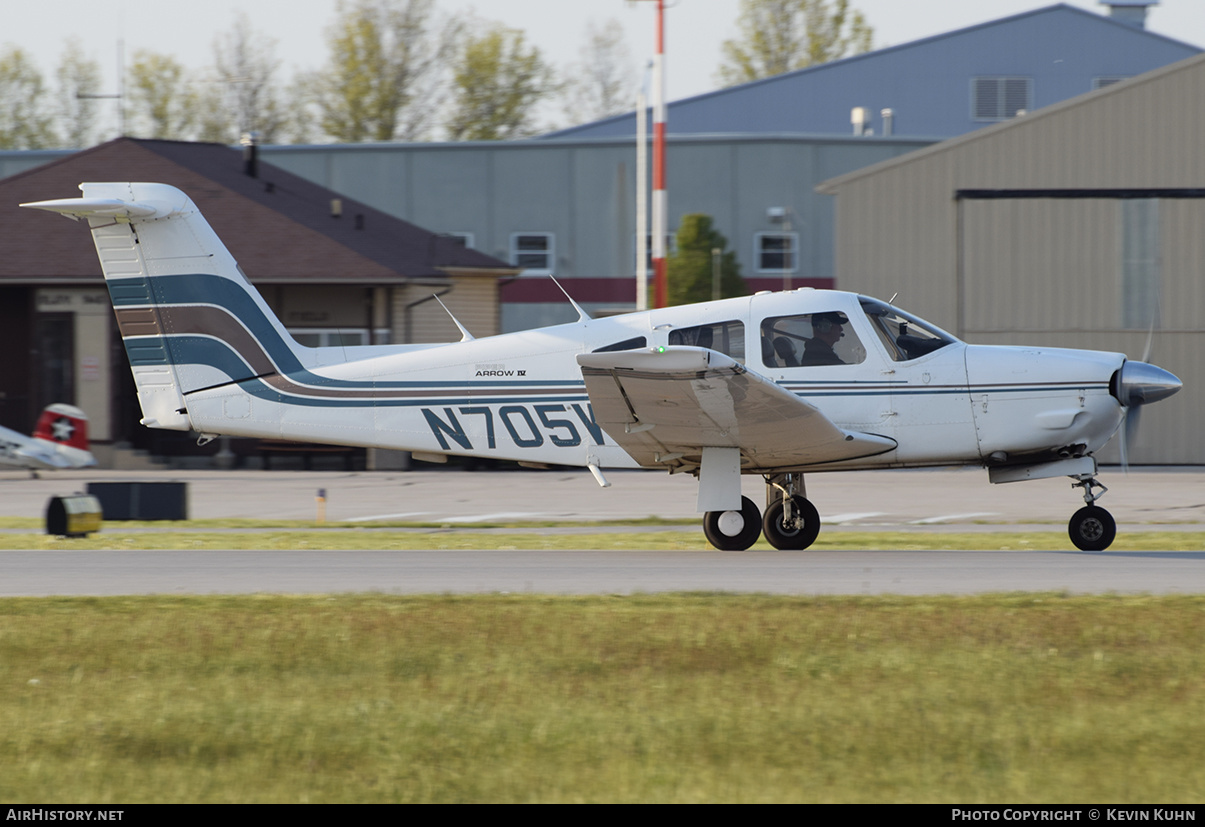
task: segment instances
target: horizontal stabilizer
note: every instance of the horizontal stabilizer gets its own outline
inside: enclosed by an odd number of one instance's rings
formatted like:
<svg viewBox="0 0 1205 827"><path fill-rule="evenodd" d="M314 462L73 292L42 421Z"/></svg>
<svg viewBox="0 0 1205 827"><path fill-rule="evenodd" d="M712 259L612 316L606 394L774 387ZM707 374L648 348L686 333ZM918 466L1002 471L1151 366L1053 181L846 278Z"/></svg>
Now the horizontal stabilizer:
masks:
<svg viewBox="0 0 1205 827"><path fill-rule="evenodd" d="M22 207L59 213L76 220L83 218L108 218L120 221L134 222L168 217L177 213L192 203L185 196L180 203L169 200L133 200L133 194L129 200L118 198L90 197L51 200L21 204ZM165 192L180 191L164 187ZM91 185L82 183L81 190Z"/></svg>

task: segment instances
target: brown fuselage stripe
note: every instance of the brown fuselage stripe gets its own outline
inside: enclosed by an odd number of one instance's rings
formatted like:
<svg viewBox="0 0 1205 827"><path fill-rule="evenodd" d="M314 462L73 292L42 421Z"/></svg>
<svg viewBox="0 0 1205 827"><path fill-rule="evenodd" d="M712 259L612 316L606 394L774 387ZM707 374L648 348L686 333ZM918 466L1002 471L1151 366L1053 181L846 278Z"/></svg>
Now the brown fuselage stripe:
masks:
<svg viewBox="0 0 1205 827"><path fill-rule="evenodd" d="M117 323L122 336L205 335L221 340L235 351L251 368L249 376L233 378L235 382L256 378L280 392L298 396L339 399L390 399L440 397L453 393L467 397L482 396L529 396L582 395L581 387L550 387L478 388L467 382L463 388L396 389L376 388L359 390L347 388L326 388L300 384L280 373L260 343L228 312L218 307L177 305L152 308L116 308Z"/></svg>

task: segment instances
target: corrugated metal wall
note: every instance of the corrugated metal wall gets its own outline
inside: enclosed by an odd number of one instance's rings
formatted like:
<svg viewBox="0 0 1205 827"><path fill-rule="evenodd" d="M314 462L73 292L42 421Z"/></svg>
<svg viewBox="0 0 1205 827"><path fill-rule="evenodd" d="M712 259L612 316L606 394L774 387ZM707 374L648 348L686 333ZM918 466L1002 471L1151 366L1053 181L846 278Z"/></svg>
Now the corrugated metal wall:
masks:
<svg viewBox="0 0 1205 827"><path fill-rule="evenodd" d="M472 232L476 249L509 261L512 233L548 232L554 234L557 277L631 277L635 267L635 145L631 140L597 141L532 141L467 143L354 145L311 147L263 147L263 157L271 163L435 232ZM813 190L818 181L929 145L927 140L769 135L670 137L668 163L671 230L683 213L708 213L736 252L745 276L758 276L754 254L756 233L788 230L800 235L798 278L833 276L832 203ZM771 206L789 210L789 228L766 215Z"/></svg>
<svg viewBox="0 0 1205 827"><path fill-rule="evenodd" d="M1133 461L1151 463L1205 463L1205 435L1197 422L1205 397L1205 213L1205 199L1188 197L1187 188L1205 188L1205 58L1197 57L1092 94L825 183L820 190L837 195L835 253L839 286L885 297L898 293L897 303L972 341L993 344L1038 344L1121 351L1140 359L1146 349L1151 318L1155 318L1151 361L1178 374L1186 386L1176 397L1145 410ZM968 190L1057 190L1105 190L1096 197L1033 197L1034 193L989 200L958 195ZM1177 189L1176 197L1161 197L1156 189Z"/></svg>
<svg viewBox="0 0 1205 827"><path fill-rule="evenodd" d="M453 276L448 285L409 284L392 289L391 336L394 343L456 342L462 337L460 332L444 310L431 296L436 295L475 338L495 335L499 332L499 313L498 292L494 277Z"/></svg>

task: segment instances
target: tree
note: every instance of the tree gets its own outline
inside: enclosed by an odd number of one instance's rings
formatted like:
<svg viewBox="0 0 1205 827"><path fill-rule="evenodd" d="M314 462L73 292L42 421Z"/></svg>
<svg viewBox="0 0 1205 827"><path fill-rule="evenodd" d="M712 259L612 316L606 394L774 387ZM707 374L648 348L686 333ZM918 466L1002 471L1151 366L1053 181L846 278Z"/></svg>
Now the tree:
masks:
<svg viewBox="0 0 1205 827"><path fill-rule="evenodd" d="M55 143L52 116L45 108L42 75L28 54L17 46L6 46L0 53L0 149L35 149L52 147Z"/></svg>
<svg viewBox="0 0 1205 827"><path fill-rule="evenodd" d="M66 43L65 51L56 72L58 84L59 116L63 146L73 148L85 148L94 142L97 125L98 102L94 97L100 93L101 75L99 64L94 60L83 56L81 42L76 38L70 38Z"/></svg>
<svg viewBox="0 0 1205 827"><path fill-rule="evenodd" d="M727 239L714 229L712 218L704 214L687 214L682 216L676 236L676 250L667 257L668 302L670 306L711 300L713 293L713 250L720 249L720 297L725 298L747 294L747 290L734 251L726 251Z"/></svg>
<svg viewBox="0 0 1205 827"><path fill-rule="evenodd" d="M624 29L618 21L612 19L598 27L591 21L587 26L587 41L580 61L569 67L570 78L562 88L563 108L572 123L590 122L628 111L634 107L635 77L629 52L624 41Z"/></svg>
<svg viewBox="0 0 1205 827"><path fill-rule="evenodd" d="M331 55L326 71L316 79L316 98L322 128L338 142L415 140L425 136L432 124L446 85L447 68L462 24L449 18L440 24L432 20L433 0L357 0L348 7L341 1L338 7L341 20L327 32Z"/></svg>
<svg viewBox="0 0 1205 827"><path fill-rule="evenodd" d="M200 136L202 140L234 143L245 133L256 133L262 143L272 143L277 141L288 116L280 91L272 80L280 62L274 55L276 40L255 33L246 14L240 11L232 28L215 38L213 45L215 79L200 91L198 99Z"/></svg>
<svg viewBox="0 0 1205 827"><path fill-rule="evenodd" d="M197 95L188 84L183 65L170 56L139 49L134 56L134 62L130 65L127 92L129 108L136 130L151 138L186 140L192 136L196 118Z"/></svg>
<svg viewBox="0 0 1205 827"><path fill-rule="evenodd" d="M834 60L850 54L864 53L872 48L872 31L860 11L849 9L849 0L742 0L738 18L739 38L725 41L722 47L725 58L718 71L718 81L724 85L734 85Z"/></svg>
<svg viewBox="0 0 1205 827"><path fill-rule="evenodd" d="M294 75L285 88L283 96L290 103L285 107L286 115L276 139L282 143L313 143L324 139L319 123L320 115L314 103L313 91L320 83L318 76L311 72L299 72Z"/></svg>
<svg viewBox="0 0 1205 827"><path fill-rule="evenodd" d="M446 124L448 135L453 140L502 140L524 137L535 133L535 110L541 101L557 89L551 72L537 47L527 47L523 32L494 24L480 35L468 37L454 65L453 81L454 93L451 113Z"/></svg>

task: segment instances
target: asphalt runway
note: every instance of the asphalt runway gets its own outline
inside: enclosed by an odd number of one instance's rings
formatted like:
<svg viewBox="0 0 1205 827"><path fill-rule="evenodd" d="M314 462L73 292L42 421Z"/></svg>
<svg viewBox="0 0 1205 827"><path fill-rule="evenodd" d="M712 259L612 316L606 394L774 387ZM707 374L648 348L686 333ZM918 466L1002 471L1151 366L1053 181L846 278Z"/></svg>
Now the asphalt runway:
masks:
<svg viewBox="0 0 1205 827"><path fill-rule="evenodd" d="M1095 553L1039 551L981 552L619 552L597 551L1 551L0 596L160 594L201 594L382 592L388 594L445 593L626 594L689 591L718 591L805 595L954 594L1018 591L1178 594L1205 593L1205 552L1113 552Z"/></svg>
<svg viewBox="0 0 1205 827"><path fill-rule="evenodd" d="M0 551L0 596L41 595L304 593L379 591L384 593L521 592L591 594L709 590L795 594L966 594L1017 590L1086 593L1205 593L1205 552L1126 552L1125 532L1200 530L1205 517L1205 473L1194 467L1121 471L1105 469L1101 479L1111 488L1103 501L1119 522L1118 540L1108 553L1084 553L1071 550L767 552L522 551ZM88 480L188 481L192 518L242 517L311 520L316 516L316 494L324 490L327 519L365 525L384 520L434 522L454 531L484 522L598 520L651 516L694 520L695 481L688 477L636 472L608 473L613 487L601 490L586 471L435 471L398 472L49 472L36 481L19 472L0 473L0 515L41 516L49 497L83 490ZM1066 479L991 486L982 470L950 470L816 474L808 477L808 494L821 511L826 531L974 531L1006 534L1019 529L1065 531L1065 520L1083 501ZM746 481L746 494L760 501L765 487L756 479Z"/></svg>

